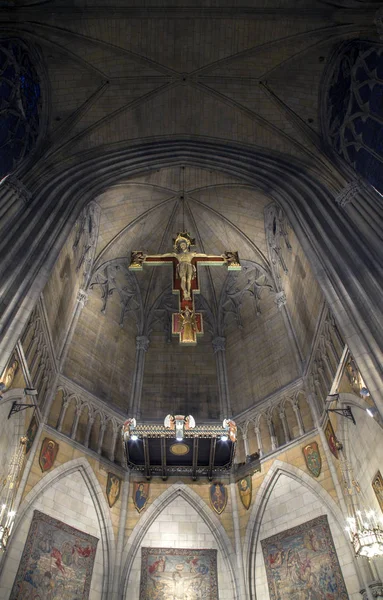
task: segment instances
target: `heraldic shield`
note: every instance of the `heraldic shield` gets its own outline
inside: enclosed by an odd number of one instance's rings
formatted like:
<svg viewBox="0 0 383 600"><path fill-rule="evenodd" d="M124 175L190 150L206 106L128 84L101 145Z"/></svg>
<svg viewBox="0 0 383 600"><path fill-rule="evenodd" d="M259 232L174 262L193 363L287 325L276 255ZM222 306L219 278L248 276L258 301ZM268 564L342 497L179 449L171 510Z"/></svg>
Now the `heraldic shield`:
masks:
<svg viewBox="0 0 383 600"><path fill-rule="evenodd" d="M322 463L320 454L317 442L312 442L303 448L303 452L307 468L311 474L315 477L319 477L321 470Z"/></svg>
<svg viewBox="0 0 383 600"><path fill-rule="evenodd" d="M39 458L39 462L42 472L48 471L52 467L54 463L59 449L59 445L55 441L45 437L42 444Z"/></svg>
<svg viewBox="0 0 383 600"><path fill-rule="evenodd" d="M149 496L149 483L143 482L134 482L133 487L133 502L136 509L140 513L145 507L147 503Z"/></svg>
<svg viewBox="0 0 383 600"><path fill-rule="evenodd" d="M221 514L224 510L226 506L227 502L227 490L224 484L217 482L210 485L210 502L212 507L217 514Z"/></svg>
<svg viewBox="0 0 383 600"><path fill-rule="evenodd" d="M239 494L241 501L246 510L248 510L250 506L252 497L252 480L251 476L246 476L239 480L237 483Z"/></svg>

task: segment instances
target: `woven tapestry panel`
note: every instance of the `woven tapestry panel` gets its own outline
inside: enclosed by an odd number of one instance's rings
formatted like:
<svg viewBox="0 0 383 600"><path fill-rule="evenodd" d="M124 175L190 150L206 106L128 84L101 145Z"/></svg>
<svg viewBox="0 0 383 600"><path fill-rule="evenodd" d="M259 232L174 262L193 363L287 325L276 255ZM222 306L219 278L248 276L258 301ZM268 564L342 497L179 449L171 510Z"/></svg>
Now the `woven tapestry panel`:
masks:
<svg viewBox="0 0 383 600"><path fill-rule="evenodd" d="M218 600L217 561L217 551L208 549L180 549L158 548L148 548L142 547L142 554L140 594L140 600L186 600Z"/></svg>
<svg viewBox="0 0 383 600"><path fill-rule="evenodd" d="M90 586L98 539L74 528L39 511L35 510L22 556L9 600L27 600L47 598L60 598L60 600L87 600L89 596Z"/></svg>
<svg viewBox="0 0 383 600"><path fill-rule="evenodd" d="M269 588L270 600L332 600L348 600L348 596L326 516L321 516L298 526L287 530L261 541Z"/></svg>

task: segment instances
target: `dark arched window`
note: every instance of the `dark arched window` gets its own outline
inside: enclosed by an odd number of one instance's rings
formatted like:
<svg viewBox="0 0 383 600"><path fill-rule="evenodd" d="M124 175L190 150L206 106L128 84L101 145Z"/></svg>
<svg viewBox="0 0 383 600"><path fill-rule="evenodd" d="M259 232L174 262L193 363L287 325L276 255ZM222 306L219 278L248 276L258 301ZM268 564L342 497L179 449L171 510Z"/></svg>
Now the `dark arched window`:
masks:
<svg viewBox="0 0 383 600"><path fill-rule="evenodd" d="M14 39L0 39L0 178L12 172L31 151L35 148L40 131L41 95L40 81L27 48L22 41Z"/></svg>
<svg viewBox="0 0 383 600"><path fill-rule="evenodd" d="M356 40L342 44L327 70L325 89L323 124L327 138L336 151L376 188L383 192L383 45L365 41Z"/></svg>

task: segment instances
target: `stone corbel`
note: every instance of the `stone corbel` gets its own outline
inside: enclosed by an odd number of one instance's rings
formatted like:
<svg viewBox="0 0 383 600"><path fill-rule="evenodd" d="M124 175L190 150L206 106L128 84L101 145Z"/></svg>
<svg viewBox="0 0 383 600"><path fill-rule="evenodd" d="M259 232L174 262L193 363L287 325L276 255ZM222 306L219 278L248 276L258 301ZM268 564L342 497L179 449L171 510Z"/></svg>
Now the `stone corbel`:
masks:
<svg viewBox="0 0 383 600"><path fill-rule="evenodd" d="M284 290L280 290L282 291L277 292L275 296L275 301L277 305L278 310L282 310L281 309L287 302L286 294L285 294Z"/></svg>
<svg viewBox="0 0 383 600"><path fill-rule="evenodd" d="M217 336L212 340L212 344L214 353L216 353L220 351L224 352L225 350L226 342L226 338L221 336Z"/></svg>
<svg viewBox="0 0 383 600"><path fill-rule="evenodd" d="M79 288L76 299L79 304L83 307L86 306L88 299L89 295L88 294L85 290Z"/></svg>
<svg viewBox="0 0 383 600"><path fill-rule="evenodd" d="M147 352L149 348L150 342L150 341L149 337L143 335L141 336L136 336L136 350L139 351L143 350L141 351Z"/></svg>

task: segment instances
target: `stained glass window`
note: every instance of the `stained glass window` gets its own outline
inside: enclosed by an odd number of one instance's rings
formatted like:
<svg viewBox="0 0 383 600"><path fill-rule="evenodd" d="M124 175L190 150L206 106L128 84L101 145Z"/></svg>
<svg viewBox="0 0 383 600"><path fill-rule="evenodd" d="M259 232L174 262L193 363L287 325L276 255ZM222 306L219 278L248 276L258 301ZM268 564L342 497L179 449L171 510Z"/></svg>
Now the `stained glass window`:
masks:
<svg viewBox="0 0 383 600"><path fill-rule="evenodd" d="M1 39L0 44L0 179L14 170L21 162L35 147L40 129L41 99L41 93L38 75L26 47L21 41L13 39Z"/></svg>
<svg viewBox="0 0 383 600"><path fill-rule="evenodd" d="M376 188L383 192L383 45L357 40L343 45L343 50L336 58L328 82L326 101L326 117L327 133L334 149Z"/></svg>

